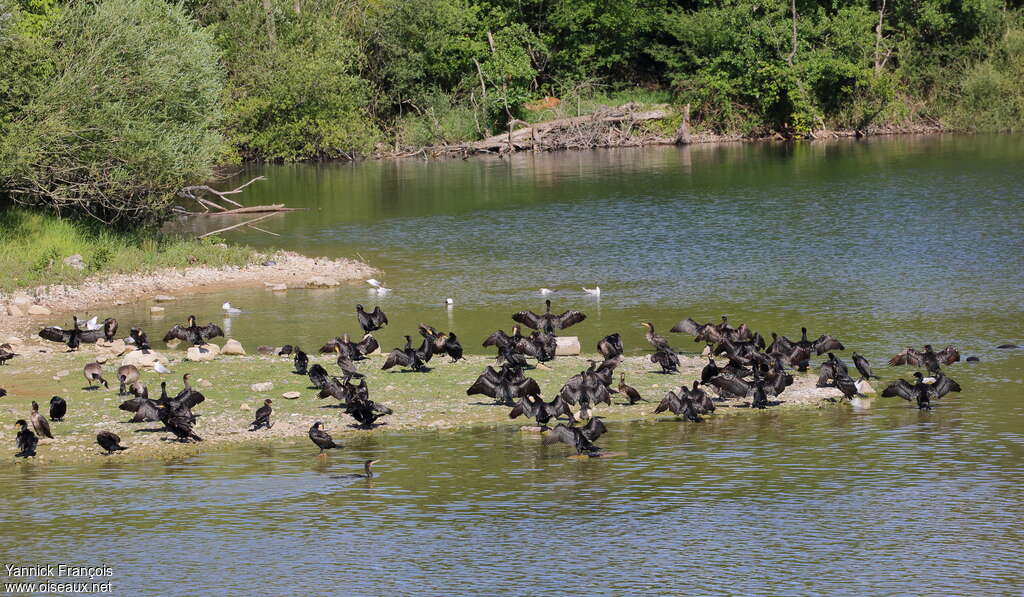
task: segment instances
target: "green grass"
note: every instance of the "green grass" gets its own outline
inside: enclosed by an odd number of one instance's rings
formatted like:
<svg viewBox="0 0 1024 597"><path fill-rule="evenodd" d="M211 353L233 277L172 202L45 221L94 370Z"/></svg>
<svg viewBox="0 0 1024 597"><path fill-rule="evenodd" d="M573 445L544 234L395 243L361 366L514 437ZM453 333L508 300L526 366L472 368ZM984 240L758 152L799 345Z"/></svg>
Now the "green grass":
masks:
<svg viewBox="0 0 1024 597"><path fill-rule="evenodd" d="M248 264L256 259L256 252L249 247L224 245L221 240L213 237L201 240L177 238L156 232L146 233L115 232L97 223L57 217L51 214L14 207L0 207L0 270L5 274L0 279L0 291L11 291L18 288L49 284L73 284L98 274L144 272L163 268L199 265L219 266ZM82 271L64 264L64 258L80 254L86 266Z"/></svg>

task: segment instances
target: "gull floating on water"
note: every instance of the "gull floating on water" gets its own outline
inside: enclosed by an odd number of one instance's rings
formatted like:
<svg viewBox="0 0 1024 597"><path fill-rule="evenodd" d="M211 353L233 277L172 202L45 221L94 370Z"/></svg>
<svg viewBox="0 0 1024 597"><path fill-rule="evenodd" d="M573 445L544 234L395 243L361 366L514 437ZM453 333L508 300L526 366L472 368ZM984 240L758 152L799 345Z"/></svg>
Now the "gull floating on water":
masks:
<svg viewBox="0 0 1024 597"><path fill-rule="evenodd" d="M554 290L547 288L540 288L539 292L540 292L541 295L546 296L551 294L555 292Z"/></svg>
<svg viewBox="0 0 1024 597"><path fill-rule="evenodd" d="M594 288L581 287L583 291L590 295L599 296L601 295L601 290L599 286L595 286Z"/></svg>
<svg viewBox="0 0 1024 597"><path fill-rule="evenodd" d="M241 309L236 308L232 307L229 302L225 302L222 306L223 310L227 313L232 314L238 314L242 312Z"/></svg>
<svg viewBox="0 0 1024 597"><path fill-rule="evenodd" d="M154 361L154 369L157 373L166 374L173 372L170 370L159 361Z"/></svg>
<svg viewBox="0 0 1024 597"><path fill-rule="evenodd" d="M445 299L445 305L450 308L454 305L454 300L450 297Z"/></svg>
<svg viewBox="0 0 1024 597"><path fill-rule="evenodd" d="M372 278L367 280L367 283L373 287L370 292L375 292L379 295L383 295L391 291L391 289L384 287L382 283L375 279Z"/></svg>

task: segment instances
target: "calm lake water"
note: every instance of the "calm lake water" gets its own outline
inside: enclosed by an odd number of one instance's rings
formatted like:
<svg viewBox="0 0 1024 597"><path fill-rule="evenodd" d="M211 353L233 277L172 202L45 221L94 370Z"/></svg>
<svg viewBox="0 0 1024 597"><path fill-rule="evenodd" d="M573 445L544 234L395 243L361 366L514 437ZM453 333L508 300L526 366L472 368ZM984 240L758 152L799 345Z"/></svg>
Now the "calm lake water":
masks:
<svg viewBox="0 0 1024 597"><path fill-rule="evenodd" d="M229 232L232 239L319 255L361 257L381 269L392 294L378 300L361 286L275 295L261 289L200 296L168 305L167 318L151 322L144 306L127 306L113 314L124 322L141 322L153 337L189 313L221 323L220 304L227 299L247 312L229 319L231 334L247 345L297 343L311 347L343 331L356 332L353 304L382 305L393 323L378 336L388 349L421 320L456 332L471 351L515 310L544 308L538 287L555 288L554 309L583 309L589 318L573 330L590 350L603 334L621 331L629 351L645 350L639 320L651 320L663 331L686 315L705 322L726 314L767 334L832 333L874 362L885 380L910 373L880 366L907 345L954 343L983 362L948 367L965 390L923 414L901 400L875 399L869 406L713 418L702 425L650 421L616 425L600 443L623 456L580 461L506 425L449 432L375 434L350 440L346 451L316 460L307 441L207 453L174 462L0 469L0 507L5 533L0 562L112 564L117 594L195 594L294 593L323 594L625 594L1018 594L1023 591L1024 351L996 350L1004 342L1024 343L1024 136L911 138L789 145L738 145L546 154L462 161L273 166L244 171L269 177L244 194L248 204L279 202L306 209L259 223L282 237ZM357 470L364 458L381 458L374 481L331 479ZM595 284L604 291L599 301L578 290ZM696 344L672 334L675 346L696 351Z"/></svg>

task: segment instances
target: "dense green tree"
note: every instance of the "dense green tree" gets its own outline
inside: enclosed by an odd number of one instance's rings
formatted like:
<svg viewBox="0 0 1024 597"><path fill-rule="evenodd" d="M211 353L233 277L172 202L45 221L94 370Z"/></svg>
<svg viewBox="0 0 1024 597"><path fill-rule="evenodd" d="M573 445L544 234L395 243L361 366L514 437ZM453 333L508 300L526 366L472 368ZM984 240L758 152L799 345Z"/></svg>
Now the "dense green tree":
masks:
<svg viewBox="0 0 1024 597"><path fill-rule="evenodd" d="M106 0L96 4L84 2L69 5L44 33L51 45L52 73L15 116L0 143L0 163L5 163L0 184L17 201L85 212L101 220L155 221L165 216L177 188L208 178L223 149L220 127L223 77L212 36L195 25L180 7L158 0Z"/></svg>

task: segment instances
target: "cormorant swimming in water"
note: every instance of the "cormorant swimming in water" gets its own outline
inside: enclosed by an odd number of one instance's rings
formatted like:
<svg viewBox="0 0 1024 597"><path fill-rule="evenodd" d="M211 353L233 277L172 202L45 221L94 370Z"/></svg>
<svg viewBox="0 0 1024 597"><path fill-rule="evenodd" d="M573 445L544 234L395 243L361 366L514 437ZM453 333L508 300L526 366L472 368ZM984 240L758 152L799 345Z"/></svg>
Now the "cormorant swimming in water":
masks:
<svg viewBox="0 0 1024 597"><path fill-rule="evenodd" d="M911 384L905 380L901 379L891 383L884 389L881 395L884 397L891 397L898 396L909 401L916 401L919 410L931 410L930 397L927 384L923 380L923 375L919 372L914 372L913 375L916 379L915 383Z"/></svg>
<svg viewBox="0 0 1024 597"><path fill-rule="evenodd" d="M355 473L340 475L332 477L338 479L371 479L375 476L372 470L372 466L381 461L377 460L366 460L364 463L364 473Z"/></svg>

